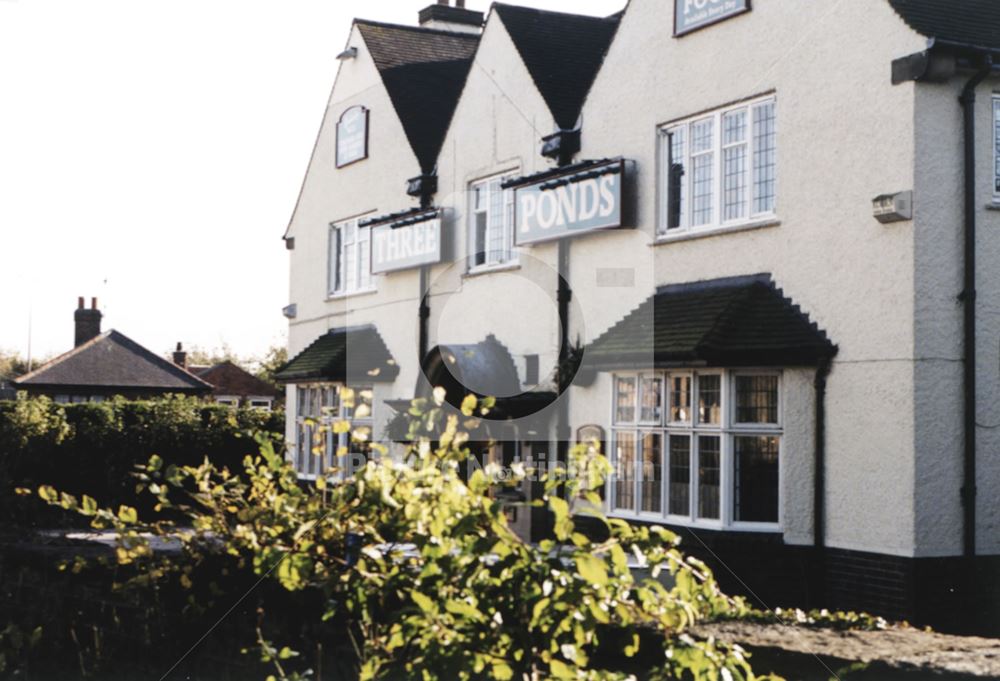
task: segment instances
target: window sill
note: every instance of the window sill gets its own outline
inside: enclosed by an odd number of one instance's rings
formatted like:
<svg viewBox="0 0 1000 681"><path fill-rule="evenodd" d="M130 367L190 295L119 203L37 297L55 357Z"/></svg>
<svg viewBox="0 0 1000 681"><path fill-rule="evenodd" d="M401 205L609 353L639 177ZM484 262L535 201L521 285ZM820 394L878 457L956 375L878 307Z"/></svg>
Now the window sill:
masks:
<svg viewBox="0 0 1000 681"><path fill-rule="evenodd" d="M651 245L655 247L663 244L711 237L725 234L748 231L781 226L781 220L771 217L750 222L730 225L716 226L705 228L687 228L676 233L658 237Z"/></svg>
<svg viewBox="0 0 1000 681"><path fill-rule="evenodd" d="M498 265L488 266L480 266L469 270L463 274L463 278L474 277L493 273L514 271L522 268L520 262L511 262Z"/></svg>
<svg viewBox="0 0 1000 681"><path fill-rule="evenodd" d="M725 525L718 522L707 521L703 522L686 522L679 520L674 516L667 517L656 514L640 514L617 511L607 512L608 518L615 518L627 521L650 523L668 526L681 527L694 530L704 530L720 532L765 533L773 533L778 534L784 531L779 523L754 523L742 522Z"/></svg>
<svg viewBox="0 0 1000 681"><path fill-rule="evenodd" d="M1000 199L998 199L993 202L986 204L985 209L993 211L1000 211Z"/></svg>
<svg viewBox="0 0 1000 681"><path fill-rule="evenodd" d="M370 295L376 294L378 292L377 288L369 288L360 290L328 294L326 300L329 301L340 300L354 297Z"/></svg>

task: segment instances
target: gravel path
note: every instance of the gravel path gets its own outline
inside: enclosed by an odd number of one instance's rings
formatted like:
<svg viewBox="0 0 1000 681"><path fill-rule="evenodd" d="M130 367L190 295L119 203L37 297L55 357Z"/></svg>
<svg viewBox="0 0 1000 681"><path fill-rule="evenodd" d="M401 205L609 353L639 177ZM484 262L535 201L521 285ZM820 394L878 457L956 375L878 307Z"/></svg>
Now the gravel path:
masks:
<svg viewBox="0 0 1000 681"><path fill-rule="evenodd" d="M850 663L855 662L866 663L883 670L893 670L902 674L897 678L968 678L1000 679L1000 639L948 635L911 628L895 627L880 631L848 631L785 625L768 625L738 622L726 622L700 626L694 631L701 637L713 636L720 641L738 643L747 649L770 651L771 655L762 652L754 658L781 659L772 654L778 652L820 657L828 667L831 660ZM818 678L831 678L830 672L814 657ZM768 667L755 665L755 671L765 672ZM864 678L885 678L878 674ZM850 673L849 678L861 678Z"/></svg>

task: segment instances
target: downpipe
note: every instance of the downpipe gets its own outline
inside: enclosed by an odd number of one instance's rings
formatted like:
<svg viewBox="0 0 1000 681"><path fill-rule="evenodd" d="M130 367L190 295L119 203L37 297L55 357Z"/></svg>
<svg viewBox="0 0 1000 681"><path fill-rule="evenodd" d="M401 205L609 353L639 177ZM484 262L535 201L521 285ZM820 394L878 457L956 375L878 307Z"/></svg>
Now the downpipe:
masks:
<svg viewBox="0 0 1000 681"><path fill-rule="evenodd" d="M968 559L976 556L977 437L976 428L976 251L976 154L975 115L976 89L988 76L993 68L993 56L986 56L982 65L965 85L959 100L963 110L964 124L964 256L963 289L959 297L963 305L963 343L964 365L963 399L964 461L963 483L960 493L964 511L963 524L963 552Z"/></svg>

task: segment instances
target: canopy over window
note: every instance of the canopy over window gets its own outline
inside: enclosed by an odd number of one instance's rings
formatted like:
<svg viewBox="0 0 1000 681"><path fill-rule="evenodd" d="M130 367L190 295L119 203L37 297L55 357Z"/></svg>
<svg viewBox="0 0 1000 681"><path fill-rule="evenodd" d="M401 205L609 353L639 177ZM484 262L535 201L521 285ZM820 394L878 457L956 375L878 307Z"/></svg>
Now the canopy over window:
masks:
<svg viewBox="0 0 1000 681"><path fill-rule="evenodd" d="M286 383L299 383L313 381L324 381L350 383L366 382L370 383L393 382L400 370L374 325L329 330L286 364L276 375L276 380Z"/></svg>
<svg viewBox="0 0 1000 681"><path fill-rule="evenodd" d="M594 341L584 352L584 367L600 370L628 368L664 368L686 364L720 366L811 366L835 354L836 349L823 331L774 285L768 273L665 286Z"/></svg>

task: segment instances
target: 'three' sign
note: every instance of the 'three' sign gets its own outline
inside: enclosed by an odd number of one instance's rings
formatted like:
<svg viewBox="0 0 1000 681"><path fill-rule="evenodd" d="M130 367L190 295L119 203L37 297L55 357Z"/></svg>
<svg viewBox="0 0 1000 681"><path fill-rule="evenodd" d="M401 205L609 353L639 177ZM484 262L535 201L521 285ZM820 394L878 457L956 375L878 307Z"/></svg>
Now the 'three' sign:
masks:
<svg viewBox="0 0 1000 681"><path fill-rule="evenodd" d="M373 274L413 268L422 265L439 263L442 257L441 242L441 219L437 218L400 225L394 225L390 223L384 223L372 227L372 238L371 253Z"/></svg>
<svg viewBox="0 0 1000 681"><path fill-rule="evenodd" d="M621 227L623 222L623 184L624 162L614 161L562 176L546 178L535 183L514 187L516 244L522 245L557 239L597 230Z"/></svg>
<svg viewBox="0 0 1000 681"><path fill-rule="evenodd" d="M675 22L674 35L678 36L742 13L750 10L750 0L675 0Z"/></svg>

